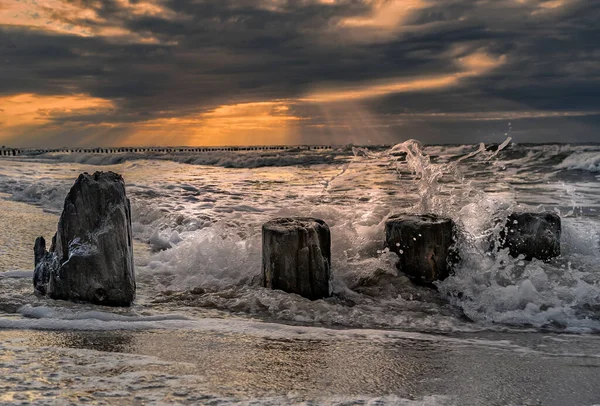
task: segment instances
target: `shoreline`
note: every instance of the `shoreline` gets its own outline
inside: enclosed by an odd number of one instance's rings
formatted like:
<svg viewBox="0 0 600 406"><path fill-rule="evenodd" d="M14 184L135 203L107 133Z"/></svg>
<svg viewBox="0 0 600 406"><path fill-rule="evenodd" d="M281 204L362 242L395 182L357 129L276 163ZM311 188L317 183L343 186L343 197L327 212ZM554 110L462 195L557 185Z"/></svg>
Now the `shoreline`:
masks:
<svg viewBox="0 0 600 406"><path fill-rule="evenodd" d="M600 400L596 385L600 358L595 352L600 336L560 336L537 333L486 334L457 334L452 338L429 335L427 340L407 337L391 338L383 341L361 338L349 340L330 339L261 337L243 332L213 332L204 330L92 331L56 331L0 330L0 385L6 393L26 395L31 400L45 398L35 387L45 382L44 392L56 400L76 399L85 387L85 397L95 401L106 399L109 403L148 402L197 403L199 394L219 404L275 399L284 404L308 399L319 404L326 404L337 397L352 399L382 397L383 404L398 404L398 399L384 397L391 396L426 403L425 399L434 399L437 404L498 404L589 405ZM108 399L105 395L107 387L119 394ZM77 370L80 378L71 382L70 370ZM21 369L22 380L14 379L16 367ZM24 369L22 365L35 367L35 371ZM54 374L56 379L50 379L44 374Z"/></svg>

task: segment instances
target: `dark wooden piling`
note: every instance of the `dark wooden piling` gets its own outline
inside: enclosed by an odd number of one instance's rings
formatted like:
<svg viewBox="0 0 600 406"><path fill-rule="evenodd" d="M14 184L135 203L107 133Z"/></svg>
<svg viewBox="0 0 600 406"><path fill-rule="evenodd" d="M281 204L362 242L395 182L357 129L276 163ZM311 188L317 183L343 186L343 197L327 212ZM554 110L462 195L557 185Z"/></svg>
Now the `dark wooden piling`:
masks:
<svg viewBox="0 0 600 406"><path fill-rule="evenodd" d="M511 256L516 257L523 255L527 261L535 258L546 261L551 259L560 255L561 219L557 214L550 212L535 213L525 212L515 212L509 216L504 230L501 236L501 248L508 248Z"/></svg>
<svg viewBox="0 0 600 406"><path fill-rule="evenodd" d="M456 255L451 249L454 243L454 222L450 219L437 216L432 214L418 215L408 215L399 214L390 217L385 223L386 241L385 246L398 255L399 259L397 266L400 271L404 273L417 284L429 285L438 280L443 280L449 276L453 259Z"/></svg>
<svg viewBox="0 0 600 406"><path fill-rule="evenodd" d="M331 241L329 228L323 220L304 217L294 217L290 218L278 218L265 223L262 228L262 235L263 241L262 252L263 256L262 281L264 287L282 290L289 293L295 293L312 300L323 298L331 296Z"/></svg>

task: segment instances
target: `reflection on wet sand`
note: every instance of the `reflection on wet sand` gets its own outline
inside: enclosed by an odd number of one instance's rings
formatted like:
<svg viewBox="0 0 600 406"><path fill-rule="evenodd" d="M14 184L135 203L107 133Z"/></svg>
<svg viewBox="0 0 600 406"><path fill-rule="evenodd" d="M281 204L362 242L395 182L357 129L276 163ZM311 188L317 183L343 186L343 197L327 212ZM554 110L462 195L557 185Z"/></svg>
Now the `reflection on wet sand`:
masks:
<svg viewBox="0 0 600 406"><path fill-rule="evenodd" d="M131 351L132 345L134 338L131 333L115 331L107 332L96 332L92 333L84 331L58 331L51 335L45 334L43 345L53 347L60 347L108 352L118 352L127 353Z"/></svg>
<svg viewBox="0 0 600 406"><path fill-rule="evenodd" d="M0 192L0 199L2 210L0 210L0 242L0 272L5 272L20 269L29 269L33 271L34 264L33 255L33 242L36 237L40 235L51 238L56 229L56 225L58 221L58 216L45 212L38 208L29 205L25 203L15 202L8 203L3 200L8 196ZM35 225L35 230L30 229Z"/></svg>
<svg viewBox="0 0 600 406"><path fill-rule="evenodd" d="M93 332L79 331L37 332L27 331L24 345L28 347L54 347L107 352L131 353L155 357L173 364L165 365L159 369L180 375L193 373L202 377L211 392L230 397L250 397L279 395L291 392L300 394L307 398L340 394L351 395L378 394L393 394L409 397L431 389L422 384L427 381L434 382L445 375L445 354L448 350L446 344L439 342L402 340L393 344L361 341L278 339L264 338L245 335L181 331L161 332Z"/></svg>
<svg viewBox="0 0 600 406"><path fill-rule="evenodd" d="M313 396L321 394L332 395L340 393L354 395L375 393L382 394L413 394L426 372L426 364L421 361L420 356L435 357L439 350L436 346L428 342L418 343L417 347L422 347L424 353L402 352L389 346L363 342L280 339L251 339L229 355L227 359L215 360L217 365L225 367L215 372L209 379L219 386L233 381L242 393L250 389L252 392L264 394L275 393L298 392Z"/></svg>
<svg viewBox="0 0 600 406"><path fill-rule="evenodd" d="M44 394L78 400L82 389L88 399L111 396L111 401L130 401L134 400L202 402L212 399L269 399L270 404L329 399L339 396L356 399L362 396L395 396L405 399L422 399L428 396L440 396L444 399L460 400L459 404L590 404L597 400L597 374L600 358L595 355L599 338L592 336L567 336L560 338L538 334L485 333L450 336L419 335L412 338L368 338L364 336L339 339L332 329L323 339L279 338L238 333L219 333L210 331L162 330L139 332L47 332L0 330L0 374L0 388L12 399L35 400ZM273 326L265 325L265 333ZM22 386L21 381L34 383Z"/></svg>

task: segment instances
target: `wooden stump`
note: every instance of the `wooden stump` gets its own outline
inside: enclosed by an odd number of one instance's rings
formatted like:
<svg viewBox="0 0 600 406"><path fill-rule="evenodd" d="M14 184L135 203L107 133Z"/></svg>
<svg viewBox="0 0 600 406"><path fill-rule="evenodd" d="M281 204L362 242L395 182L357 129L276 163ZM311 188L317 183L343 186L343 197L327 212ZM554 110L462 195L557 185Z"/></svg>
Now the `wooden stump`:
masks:
<svg viewBox="0 0 600 406"><path fill-rule="evenodd" d="M508 217L505 229L501 236L502 240L501 248L508 248L511 256L516 257L524 254L526 261L535 258L545 261L560 255L561 218L556 214L551 212L536 213L519 212L515 212Z"/></svg>
<svg viewBox="0 0 600 406"><path fill-rule="evenodd" d="M114 172L97 172L92 175L85 173L80 175L66 197L63 210L58 225L58 229L48 253L43 238L38 238L33 246L36 265L34 273L34 288L40 293L54 299L58 299L89 302L102 305L121 306L129 306L134 301L136 288L134 270L130 203L126 196L124 179Z"/></svg>
<svg viewBox="0 0 600 406"><path fill-rule="evenodd" d="M451 248L454 242L454 223L451 219L439 217L433 214L417 215L392 215L386 222L385 228L386 232L386 247L400 256L396 267L416 283L430 285L437 280L443 280L449 276L451 268L449 261L456 257Z"/></svg>
<svg viewBox="0 0 600 406"><path fill-rule="evenodd" d="M279 218L271 220L264 224L262 228L263 248L263 261L262 282L264 287L282 290L289 293L295 293L312 300L331 296L331 242L329 226L322 220L313 218L297 217L290 218Z"/></svg>

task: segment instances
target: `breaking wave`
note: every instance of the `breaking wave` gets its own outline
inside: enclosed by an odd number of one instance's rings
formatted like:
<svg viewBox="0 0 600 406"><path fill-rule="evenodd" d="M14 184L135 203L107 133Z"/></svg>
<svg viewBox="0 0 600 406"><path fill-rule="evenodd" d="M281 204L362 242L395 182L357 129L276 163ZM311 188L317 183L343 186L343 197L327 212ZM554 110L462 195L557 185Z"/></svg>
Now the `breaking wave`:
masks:
<svg viewBox="0 0 600 406"><path fill-rule="evenodd" d="M351 155L346 148L328 150L305 150L295 149L276 151L217 151L195 152L180 152L164 153L152 152L104 154L82 153L70 153L66 154L56 153L46 153L33 156L37 160L52 160L63 162L102 166L122 164L128 162L147 160L169 161L174 162L195 165L215 166L229 168L239 168L280 167L300 165L330 164Z"/></svg>
<svg viewBox="0 0 600 406"><path fill-rule="evenodd" d="M123 173L132 202L134 238L148 247L148 251L136 251L140 306L177 312L182 308L230 312L242 315L292 323L369 328L396 328L426 331L456 331L508 325L575 331L600 331L600 277L596 265L600 256L600 222L594 210L599 189L595 177L585 178L585 187L557 175L566 171L598 172L600 146L528 146L506 143L494 146L478 145L424 147L412 139L387 149L354 147L331 151L308 151L255 153L223 152L213 156L188 155L172 158L136 154L110 155L55 155L36 162L43 174L26 173L16 160L0 171L0 190L15 200L34 204L58 213L77 171L112 170ZM331 228L334 297L312 302L298 296L262 288L258 282L261 271L261 224L271 217L309 214L324 219ZM431 212L452 218L458 226L461 261L451 277L437 285L438 291L417 287L395 269L396 255L383 249L384 222L388 215L398 212ZM491 254L489 247L512 210L554 210L563 213L562 256L551 262L513 258L503 251ZM163 320L140 320L138 326L155 324Z"/></svg>
<svg viewBox="0 0 600 406"><path fill-rule="evenodd" d="M598 152L584 152L576 154L572 154L565 158L561 163L556 166L557 169L583 170L595 173L600 172L600 151Z"/></svg>

